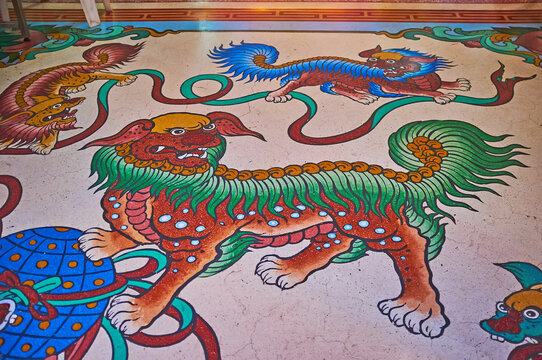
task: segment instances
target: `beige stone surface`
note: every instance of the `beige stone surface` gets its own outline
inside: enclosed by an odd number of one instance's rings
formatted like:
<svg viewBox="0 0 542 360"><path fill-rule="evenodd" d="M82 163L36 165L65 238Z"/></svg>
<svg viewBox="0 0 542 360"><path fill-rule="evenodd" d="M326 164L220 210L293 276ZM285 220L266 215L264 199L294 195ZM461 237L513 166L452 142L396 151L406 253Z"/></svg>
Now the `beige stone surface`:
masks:
<svg viewBox="0 0 542 360"><path fill-rule="evenodd" d="M251 137L230 137L223 163L235 169L255 169L326 160L362 161L401 170L388 156L387 137L403 125L413 121L434 119L466 121L493 135L512 134L503 144L518 143L528 147L529 155L519 158L529 167L512 169L516 178L507 179L509 186L492 186L501 196L480 192L481 202L469 201L479 212L456 208L450 210L457 221L446 226L447 238L441 254L431 264L433 279L451 323L442 336L431 340L394 326L375 306L381 300L399 295L400 284L390 259L378 252L349 264L334 264L312 275L306 282L286 291L265 284L253 273L259 259L266 254L293 255L301 246L254 250L229 269L210 278L196 279L180 293L212 327L219 337L223 359L505 359L514 345L492 341L478 323L494 314L495 303L520 287L513 276L493 264L511 261L526 261L541 266L541 227L540 212L542 161L541 95L542 79L540 68L523 62L521 58L424 38L417 41L358 33L296 33L286 32L190 32L145 40L145 47L133 62L121 67L122 71L150 68L160 70L166 77L164 92L168 97L178 97L180 83L194 75L218 73L219 69L207 57L207 52L215 46L243 41L274 45L280 52L279 63L321 55L337 56L358 59L358 52L381 45L383 49L402 47L438 55L452 61L455 67L440 72L442 79L468 78L473 86L468 96L491 97L496 93L488 77L502 63L506 66L505 77L539 75L535 79L518 84L512 102L498 107L478 107L462 104L421 103L394 110L368 135L347 143L328 146L313 146L296 143L287 136L288 126L304 112L304 105L296 100L281 104L268 103L263 100L228 107L164 105L150 97L151 79L142 75L130 86L111 89L109 117L105 126L95 133L91 139L110 136L132 121L175 111L202 113L221 110L238 115L247 127L265 135L266 143ZM89 178L89 165L95 149L79 150L83 142L53 151L50 155L1 156L0 172L18 177L24 186L23 198L16 211L4 220L4 235L28 228L59 225L84 229L97 226L106 227L100 205L102 193L87 190L96 178ZM390 100L382 99L370 105L362 105L344 97L324 94L316 87L298 89L318 103L318 113L305 130L308 135L319 136L341 133L364 122L375 109ZM79 61L84 48L72 47L0 71L2 89L28 72L69 61ZM133 344L129 346L130 359L204 359L203 351L192 335L182 343L168 348L146 349ZM95 96L103 82L95 81L81 94L88 99L78 107L78 126L87 127L97 115ZM278 88L278 80L262 82L235 82L230 98ZM108 338L101 332L85 359L107 359L110 355ZM175 326L169 319L160 319L149 331L158 333ZM197 83L197 93L205 94L217 88L215 83ZM115 42L136 43L127 38ZM61 133L63 138L79 130ZM7 194L0 188L0 199Z"/></svg>

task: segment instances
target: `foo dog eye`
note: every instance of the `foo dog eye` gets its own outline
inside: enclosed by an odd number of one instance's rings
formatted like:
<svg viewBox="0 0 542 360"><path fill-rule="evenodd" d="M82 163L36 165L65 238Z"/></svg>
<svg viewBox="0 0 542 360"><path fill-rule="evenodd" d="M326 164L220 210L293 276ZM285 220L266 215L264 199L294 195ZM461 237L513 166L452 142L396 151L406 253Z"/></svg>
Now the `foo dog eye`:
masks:
<svg viewBox="0 0 542 360"><path fill-rule="evenodd" d="M51 107L54 109L61 107L63 105L60 103L56 104Z"/></svg>
<svg viewBox="0 0 542 360"><path fill-rule="evenodd" d="M523 311L523 315L525 318L532 319L537 319L540 315L539 311L535 310L537 309L530 308Z"/></svg>
<svg viewBox="0 0 542 360"><path fill-rule="evenodd" d="M508 313L509 309L509 307L503 302L498 302L496 305L497 310L504 313Z"/></svg>
<svg viewBox="0 0 542 360"><path fill-rule="evenodd" d="M211 130L212 130L216 128L216 125L214 124L207 124L209 125L205 125L204 124L203 129L208 131Z"/></svg>
<svg viewBox="0 0 542 360"><path fill-rule="evenodd" d="M170 134L175 135L173 136L178 136L185 133L185 130L182 128L174 128L170 130L169 129Z"/></svg>
<svg viewBox="0 0 542 360"><path fill-rule="evenodd" d="M392 59L385 61L390 64L393 64L397 62L394 60L390 60Z"/></svg>
<svg viewBox="0 0 542 360"><path fill-rule="evenodd" d="M378 59L373 57L371 57L367 59L369 60L367 61L377 61Z"/></svg>

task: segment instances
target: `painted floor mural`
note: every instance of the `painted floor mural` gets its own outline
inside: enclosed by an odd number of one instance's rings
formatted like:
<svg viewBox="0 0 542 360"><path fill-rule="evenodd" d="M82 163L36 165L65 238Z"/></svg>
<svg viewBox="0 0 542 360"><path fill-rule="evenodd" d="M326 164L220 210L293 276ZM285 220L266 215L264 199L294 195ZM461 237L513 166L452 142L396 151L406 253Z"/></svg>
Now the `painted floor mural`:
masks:
<svg viewBox="0 0 542 360"><path fill-rule="evenodd" d="M5 29L0 32L0 359L129 359L173 357L177 359L542 359L542 252L540 227L542 132L540 120L542 87L542 7L534 4L521 8L478 6L462 10L378 9L376 5L331 9L283 7L263 9L222 5L218 7L131 7L102 16L102 25L88 30L82 14L74 10L29 9L31 42Z"/></svg>

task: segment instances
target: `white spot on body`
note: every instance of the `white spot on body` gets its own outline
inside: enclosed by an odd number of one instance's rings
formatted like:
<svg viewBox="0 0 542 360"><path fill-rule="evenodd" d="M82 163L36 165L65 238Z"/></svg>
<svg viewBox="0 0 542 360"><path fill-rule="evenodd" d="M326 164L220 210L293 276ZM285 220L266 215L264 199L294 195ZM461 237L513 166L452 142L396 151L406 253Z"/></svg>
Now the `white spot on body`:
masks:
<svg viewBox="0 0 542 360"><path fill-rule="evenodd" d="M369 222L365 220L361 220L363 221L359 221L358 224L360 227L365 228L369 226Z"/></svg>
<svg viewBox="0 0 542 360"><path fill-rule="evenodd" d="M188 225L188 223L184 221L180 221L176 223L175 224L175 228L180 229L186 228Z"/></svg>
<svg viewBox="0 0 542 360"><path fill-rule="evenodd" d="M166 214L161 216L160 216L158 220L160 223L164 223L167 222L171 220L172 216L168 214Z"/></svg>

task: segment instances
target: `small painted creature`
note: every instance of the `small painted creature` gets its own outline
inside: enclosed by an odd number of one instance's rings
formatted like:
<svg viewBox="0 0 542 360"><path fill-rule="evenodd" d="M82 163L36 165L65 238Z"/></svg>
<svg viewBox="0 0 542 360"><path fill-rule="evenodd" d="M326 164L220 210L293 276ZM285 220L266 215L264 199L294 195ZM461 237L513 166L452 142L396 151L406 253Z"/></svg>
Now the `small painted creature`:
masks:
<svg viewBox="0 0 542 360"><path fill-rule="evenodd" d="M503 301L496 303L496 315L490 319L482 321L480 324L483 329L491 334L491 339L501 342L505 341L517 344L525 342L528 344L514 350L510 355L509 359L519 360L542 359L542 270L531 264L522 262L511 262L503 264L497 264L512 273L524 288L509 295Z"/></svg>
<svg viewBox="0 0 542 360"><path fill-rule="evenodd" d="M514 159L518 145L499 148L489 144L505 138L490 136L472 125L457 121L437 121L415 122L405 125L389 138L390 156L408 171L403 172L361 162L325 161L260 170L234 170L219 163L226 150L226 136L247 135L262 139L261 135L246 128L237 117L222 111L205 115L172 113L133 122L116 135L93 142L86 146L103 146L93 157L92 171L98 175L97 183L106 191L102 201L104 217L113 230L90 228L79 239L80 247L92 261L114 256L121 251L135 248L143 244L156 244L168 255L169 261L166 271L153 287L140 296L120 295L113 299L106 315L118 329L130 335L150 325L189 282L198 276L213 275L231 266L250 248L278 247L307 240L307 245L299 254L286 258L271 255L263 256L255 271L265 282L287 290L307 280L308 276L334 262L347 262L359 259L369 250L387 254L393 261L403 289L397 297L381 301L378 308L397 326L404 326L411 332L433 338L440 336L448 323L427 263L439 253L445 238L442 218L452 216L440 209L440 205L471 207L451 197L476 197L468 192L491 191L488 184L505 183L496 177L512 174L502 169L522 163ZM484 164L491 164L491 171L484 170Z"/></svg>
<svg viewBox="0 0 542 360"><path fill-rule="evenodd" d="M86 62L64 64L36 71L13 83L0 94L0 151L9 147L25 147L38 154L49 154L57 142L59 131L75 129L76 120L74 107L81 103L85 97L71 97L72 94L85 90L86 84L98 80L117 80L117 86L123 86L131 84L137 78L132 75L109 73L102 70L116 67L134 59L141 49L142 45L130 45L115 43L96 46L85 51L82 55Z"/></svg>
<svg viewBox="0 0 542 360"><path fill-rule="evenodd" d="M323 56L294 61L279 65L271 65L277 60L279 53L274 47L263 44L242 43L238 45L230 44L229 48L219 47L211 51L209 57L222 67L227 68L226 74L230 74L234 77L241 76L240 81L248 77L249 81L281 78L281 88L268 94L266 100L272 102L285 102L291 99L290 92L302 86L319 86L323 92L344 96L366 105L375 101L380 97L398 97L410 95L432 97L436 103L446 104L455 99L456 95L452 93L444 93L438 89L445 89L466 91L470 90L470 82L466 79L461 78L454 81L442 81L436 71L450 67L449 62L439 57L405 49L394 49L382 50L380 45L373 49L360 52L360 56L368 60L364 62L345 58Z"/></svg>

